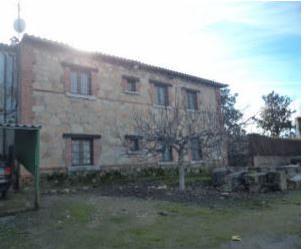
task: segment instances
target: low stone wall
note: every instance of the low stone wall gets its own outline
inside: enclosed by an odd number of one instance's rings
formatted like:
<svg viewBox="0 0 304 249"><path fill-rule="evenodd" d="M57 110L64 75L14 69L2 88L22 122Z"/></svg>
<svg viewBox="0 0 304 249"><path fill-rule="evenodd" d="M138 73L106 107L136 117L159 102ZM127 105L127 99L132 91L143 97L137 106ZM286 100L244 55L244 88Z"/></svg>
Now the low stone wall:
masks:
<svg viewBox="0 0 304 249"><path fill-rule="evenodd" d="M54 184L58 186L68 186L72 185L81 187L90 185L91 186L96 186L100 183L102 184L106 183L110 183L116 180L124 182L130 180L136 182L140 182L140 178L145 181L164 179L178 179L179 171L177 167L172 165L171 167L164 167L160 165L156 166L141 168L143 167L138 168L134 167L127 169L116 168L115 170L112 166L109 171L105 170L101 171L76 171L67 173L61 172L51 172L47 174L41 174L41 188L43 189L50 184ZM211 180L211 169L209 169L202 167L186 167L186 177L197 176L204 176L206 179L206 181ZM24 186L32 182L27 179L27 181L23 181Z"/></svg>
<svg viewBox="0 0 304 249"><path fill-rule="evenodd" d="M40 167L40 173L42 177L46 176L59 175L85 175L96 174L101 175L116 173L126 176L139 176L143 173L151 171L178 171L178 166L176 162L167 162L163 163L155 162L150 163L125 164L117 165L104 165L96 167L87 166L82 168L77 167L75 171L71 166L70 168L64 167ZM199 162L190 162L185 164L186 172L189 173L199 173L202 171L206 171L211 172L215 168L220 166L220 162L210 162L208 163L201 161ZM25 168L21 166L21 178L25 180L29 179L33 177Z"/></svg>

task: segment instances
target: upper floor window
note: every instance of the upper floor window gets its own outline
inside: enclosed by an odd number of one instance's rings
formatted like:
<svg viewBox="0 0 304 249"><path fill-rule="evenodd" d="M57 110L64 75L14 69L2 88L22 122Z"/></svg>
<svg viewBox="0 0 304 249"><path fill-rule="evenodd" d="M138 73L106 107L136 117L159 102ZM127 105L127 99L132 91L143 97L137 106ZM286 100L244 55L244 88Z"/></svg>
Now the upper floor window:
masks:
<svg viewBox="0 0 304 249"><path fill-rule="evenodd" d="M133 79L128 79L127 82L127 91L132 92L137 92L136 85L136 81Z"/></svg>
<svg viewBox="0 0 304 249"><path fill-rule="evenodd" d="M90 72L87 71L77 70L72 69L70 74L71 88L71 93L75 94L84 95L91 95L91 77Z"/></svg>
<svg viewBox="0 0 304 249"><path fill-rule="evenodd" d="M202 150L200 140L198 138L194 138L192 139L191 140L191 151L192 161L198 161L202 159Z"/></svg>
<svg viewBox="0 0 304 249"><path fill-rule="evenodd" d="M138 87L139 81L139 79L135 77L129 76L123 76L124 89L126 92L133 93L138 93L139 91Z"/></svg>
<svg viewBox="0 0 304 249"><path fill-rule="evenodd" d="M158 105L164 106L168 106L169 104L168 86L167 85L159 84L155 84L155 103Z"/></svg>
<svg viewBox="0 0 304 249"><path fill-rule="evenodd" d="M72 166L92 165L93 163L93 159L92 161L93 156L92 149L92 139L73 139L72 137Z"/></svg>
<svg viewBox="0 0 304 249"><path fill-rule="evenodd" d="M14 120L16 109L16 99L17 95L16 86L16 80L15 73L16 75L15 60L15 55L4 51L2 53L0 50L0 122L6 122L11 119Z"/></svg>
<svg viewBox="0 0 304 249"><path fill-rule="evenodd" d="M198 109L197 92L198 91L186 90L187 102L187 109L192 110L196 110Z"/></svg>

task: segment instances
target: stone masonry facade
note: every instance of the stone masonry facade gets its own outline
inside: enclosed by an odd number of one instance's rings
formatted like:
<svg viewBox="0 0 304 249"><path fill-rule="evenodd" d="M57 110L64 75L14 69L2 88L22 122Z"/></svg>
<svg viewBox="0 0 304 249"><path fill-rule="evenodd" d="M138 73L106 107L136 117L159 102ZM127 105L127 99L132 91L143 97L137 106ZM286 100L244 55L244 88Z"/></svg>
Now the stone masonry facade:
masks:
<svg viewBox="0 0 304 249"><path fill-rule="evenodd" d="M25 35L20 44L20 60L21 68L19 94L20 101L19 108L19 122L25 124L37 124L42 125L41 134L41 171L69 169L99 169L103 167L119 166L142 163L137 153L129 153L120 136L116 136L118 129L126 135L132 135L131 118L132 111L137 108L142 108L153 105L155 92L153 82L158 82L169 84L168 96L169 104L173 100L175 92L183 88L192 89L198 93L197 104L213 112L220 113L220 88L225 85L196 77L148 65L138 62L111 56L96 53L82 52L63 44L31 36ZM73 139L87 139L91 140L90 147L91 165L83 166L73 166ZM71 72L74 70L86 71L90 76L90 94L86 95L71 93ZM223 148L221 155L214 159L217 164L224 164L227 156ZM130 92L127 84L129 79L136 84L136 90ZM85 150L86 145L78 145ZM203 159L201 163L206 163Z"/></svg>

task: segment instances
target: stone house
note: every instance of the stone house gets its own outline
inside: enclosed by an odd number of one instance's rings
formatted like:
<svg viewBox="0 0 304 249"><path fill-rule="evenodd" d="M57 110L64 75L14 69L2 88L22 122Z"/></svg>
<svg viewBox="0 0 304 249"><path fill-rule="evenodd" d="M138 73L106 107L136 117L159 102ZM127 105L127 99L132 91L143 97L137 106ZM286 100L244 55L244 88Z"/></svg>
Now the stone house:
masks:
<svg viewBox="0 0 304 249"><path fill-rule="evenodd" d="M220 114L220 88L225 86L224 84L182 73L135 61L99 53L85 52L74 49L67 45L25 34L18 48L20 71L16 97L17 101L16 116L19 123L42 125L41 134L41 171L60 170L98 169L105 167L142 164L138 156L140 149L140 138L133 134L130 120L132 109L153 106L171 105L176 91L186 90L187 94L185 96L190 109L195 109L199 106ZM206 163L200 147L195 145L189 153L189 160L198 164ZM165 151L157 163L174 161L175 157L173 151ZM114 135L118 128L122 126L126 133L123 138L128 142L127 149L121 138ZM214 159L214 163L223 164L227 157L224 146L221 155Z"/></svg>

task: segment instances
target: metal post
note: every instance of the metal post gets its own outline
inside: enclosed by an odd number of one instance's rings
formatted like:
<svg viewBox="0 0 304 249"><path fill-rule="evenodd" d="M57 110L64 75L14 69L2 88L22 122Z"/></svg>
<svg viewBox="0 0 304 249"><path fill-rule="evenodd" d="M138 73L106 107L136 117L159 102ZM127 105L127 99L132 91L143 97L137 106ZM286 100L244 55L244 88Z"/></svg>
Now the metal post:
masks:
<svg viewBox="0 0 304 249"><path fill-rule="evenodd" d="M40 176L39 172L40 156L40 132L38 129L36 132L36 140L35 157L35 171L34 169L35 175L35 201L34 206L35 204L35 209L38 209L40 206Z"/></svg>

